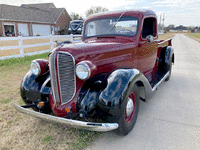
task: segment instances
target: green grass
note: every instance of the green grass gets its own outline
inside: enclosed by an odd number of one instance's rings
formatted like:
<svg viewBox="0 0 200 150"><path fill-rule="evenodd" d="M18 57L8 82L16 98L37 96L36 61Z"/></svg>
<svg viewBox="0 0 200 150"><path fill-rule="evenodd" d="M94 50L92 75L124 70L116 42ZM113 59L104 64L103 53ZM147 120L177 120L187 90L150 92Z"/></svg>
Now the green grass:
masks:
<svg viewBox="0 0 200 150"><path fill-rule="evenodd" d="M200 34L198 32L197 34L191 33L190 35L200 39Z"/></svg>
<svg viewBox="0 0 200 150"><path fill-rule="evenodd" d="M200 33L187 33L189 34L184 34L187 36L199 42L200 42Z"/></svg>
<svg viewBox="0 0 200 150"><path fill-rule="evenodd" d="M77 139L77 141L72 143L72 146L74 150L79 150L84 148L91 144L94 140L93 136L94 137L97 135L103 134L100 132L91 131L85 130L79 130L79 135Z"/></svg>
<svg viewBox="0 0 200 150"><path fill-rule="evenodd" d="M9 148L4 147L0 150L9 150Z"/></svg>
<svg viewBox="0 0 200 150"><path fill-rule="evenodd" d="M43 143L50 142L52 139L53 138L49 135L46 135L42 141Z"/></svg>
<svg viewBox="0 0 200 150"><path fill-rule="evenodd" d="M25 105L24 101L21 100L20 102L20 106L21 106Z"/></svg>
<svg viewBox="0 0 200 150"><path fill-rule="evenodd" d="M0 100L0 103L3 104L7 104L12 100L8 99L2 99L4 100Z"/></svg>
<svg viewBox="0 0 200 150"><path fill-rule="evenodd" d="M13 58L2 60L0 60L0 66L14 66L12 65L16 66L17 64L17 66L23 64L23 65L26 64L30 64L30 63L32 60L41 58L48 59L48 54L50 53L43 53L43 54L28 56L26 56L22 58Z"/></svg>

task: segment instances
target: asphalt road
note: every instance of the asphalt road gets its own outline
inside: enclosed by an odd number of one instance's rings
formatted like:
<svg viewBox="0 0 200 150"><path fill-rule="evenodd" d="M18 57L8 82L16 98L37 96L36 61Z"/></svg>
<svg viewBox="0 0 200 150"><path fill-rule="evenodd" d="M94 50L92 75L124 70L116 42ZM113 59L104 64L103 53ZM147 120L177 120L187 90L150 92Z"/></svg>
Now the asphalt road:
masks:
<svg viewBox="0 0 200 150"><path fill-rule="evenodd" d="M140 102L140 108L138 118L136 124L134 128L127 136L123 136L119 135L115 132L108 132L102 135L100 138L96 139L92 146L85 149L88 150L200 150L200 43L197 42L187 37L182 34L177 34L173 39L173 45L175 52L175 64L173 67L171 79L167 82L164 82L158 89L148 103Z"/></svg>

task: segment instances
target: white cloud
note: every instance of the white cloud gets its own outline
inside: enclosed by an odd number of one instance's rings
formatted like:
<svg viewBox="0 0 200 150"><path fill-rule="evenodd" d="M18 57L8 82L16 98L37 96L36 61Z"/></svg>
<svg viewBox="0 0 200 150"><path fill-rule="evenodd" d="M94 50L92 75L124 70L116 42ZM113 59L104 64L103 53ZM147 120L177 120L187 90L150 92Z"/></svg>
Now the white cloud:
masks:
<svg viewBox="0 0 200 150"><path fill-rule="evenodd" d="M150 6L144 6L140 8L143 9L147 9L152 10L152 7Z"/></svg>
<svg viewBox="0 0 200 150"><path fill-rule="evenodd" d="M153 4L182 4L195 3L199 2L199 0L166 0L162 1L157 1L151 3Z"/></svg>
<svg viewBox="0 0 200 150"><path fill-rule="evenodd" d="M130 9L150 9L154 10L159 16L161 13L165 13L166 17L165 23L168 24L173 24L177 25L181 24L186 25L196 25L200 26L200 0L152 0L154 1L144 0L139 1L133 0L111 0L113 1L103 0L98 1L90 0L75 0L71 1L61 0L0 0L0 4L21 5L21 4L34 3L40 3L53 2L57 8L66 8L69 14L73 12L77 13L85 17L85 12L92 6L100 6L108 8L109 10Z"/></svg>
<svg viewBox="0 0 200 150"><path fill-rule="evenodd" d="M83 13L92 6L99 6L107 8L110 10L115 10L113 9L120 6L121 7L135 4L139 1L131 0L117 0L113 1L105 0L96 1L92 0L81 1L77 1L76 5L75 7L71 7L71 4L69 7L68 2L69 1L57 0L52 0L58 5L60 5L61 7L60 3L61 5L61 2L63 7L64 5L68 11L68 12L72 12L72 11L80 13Z"/></svg>
<svg viewBox="0 0 200 150"><path fill-rule="evenodd" d="M198 19L200 16L200 1L198 0L165 0L163 1L156 1L152 3L152 5L159 8L159 9L163 9L163 12L161 13L165 13L166 17L165 21L166 23L165 25L173 24L178 25L182 24L183 25L191 26L192 25L196 25L200 26L200 19ZM159 15L161 14L160 12Z"/></svg>
<svg viewBox="0 0 200 150"><path fill-rule="evenodd" d="M26 4L37 3L42 3L43 2L44 3L49 1L47 0L0 0L0 4L5 4L19 6L22 4Z"/></svg>
<svg viewBox="0 0 200 150"><path fill-rule="evenodd" d="M166 14L166 20L165 20L167 24L165 25L173 24L178 25L193 26L200 26L200 22L199 19L198 19L195 17L191 17L192 14L191 13L187 13L183 15L182 13L176 13L176 15L173 14L175 13L170 13Z"/></svg>
<svg viewBox="0 0 200 150"><path fill-rule="evenodd" d="M187 4L191 5L194 5L199 3L199 0L166 0L162 1L157 1L150 3L153 5L160 7L185 7L189 5Z"/></svg>

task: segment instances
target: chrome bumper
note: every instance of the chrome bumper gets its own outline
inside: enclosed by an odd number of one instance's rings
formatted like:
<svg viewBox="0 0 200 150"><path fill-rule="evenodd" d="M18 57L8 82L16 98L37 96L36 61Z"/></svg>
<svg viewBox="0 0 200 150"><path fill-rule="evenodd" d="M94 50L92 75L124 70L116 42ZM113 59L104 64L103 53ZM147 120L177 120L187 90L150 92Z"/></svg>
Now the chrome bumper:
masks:
<svg viewBox="0 0 200 150"><path fill-rule="evenodd" d="M22 113L39 118L56 122L61 123L72 126L73 127L85 129L95 131L109 131L114 130L118 128L118 124L116 123L101 123L87 122L75 120L63 118L45 114L31 110L24 108L14 103L13 106L14 108Z"/></svg>

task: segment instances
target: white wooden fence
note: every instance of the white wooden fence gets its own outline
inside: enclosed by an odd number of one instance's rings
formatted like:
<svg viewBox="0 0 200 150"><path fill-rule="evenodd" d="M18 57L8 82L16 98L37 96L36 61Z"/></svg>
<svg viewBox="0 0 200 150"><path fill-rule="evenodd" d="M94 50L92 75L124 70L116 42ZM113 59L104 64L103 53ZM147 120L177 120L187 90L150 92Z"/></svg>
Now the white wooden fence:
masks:
<svg viewBox="0 0 200 150"><path fill-rule="evenodd" d="M79 42L81 42L81 40L74 40L74 38L81 38L81 35L59 35L53 36L55 35L52 35L48 36L43 36L25 37L17 36L19 37L0 37L0 42L3 41L12 41L17 40L18 42L18 46L1 46L0 44L0 51L3 50L9 50L20 49L20 54L16 55L14 55L4 56L0 57L0 60L4 60L5 59L21 57L33 55L38 54L44 53L48 52L54 48L55 43L55 39L64 39L64 38L74 43ZM40 51L28 53L24 53L24 48L36 47L41 46L47 46L45 45L50 45L51 47L51 49ZM46 43L33 44L29 45L25 45L23 44L23 40L30 40L32 39L50 39L50 42Z"/></svg>

